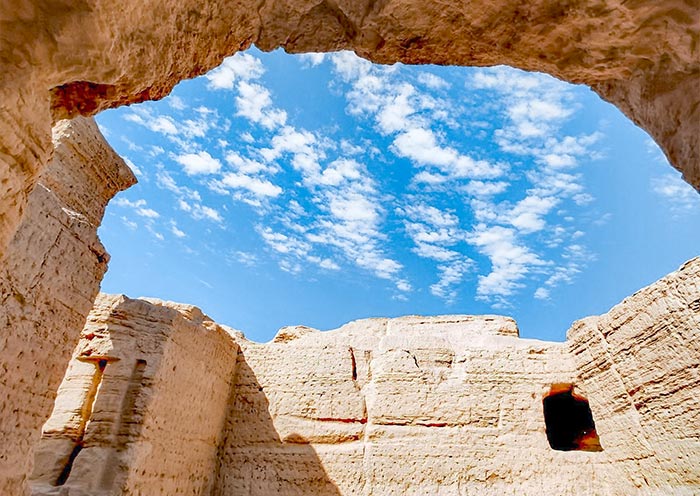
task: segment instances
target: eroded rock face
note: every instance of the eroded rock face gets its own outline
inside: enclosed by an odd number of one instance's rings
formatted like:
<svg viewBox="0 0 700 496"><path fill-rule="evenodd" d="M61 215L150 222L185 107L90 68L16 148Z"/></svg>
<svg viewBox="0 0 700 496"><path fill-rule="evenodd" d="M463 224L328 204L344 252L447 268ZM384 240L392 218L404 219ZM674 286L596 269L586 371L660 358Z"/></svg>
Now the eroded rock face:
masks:
<svg viewBox="0 0 700 496"><path fill-rule="evenodd" d="M36 460L31 482L33 494L56 494L62 490L72 496L137 494L146 495L208 494L214 482L217 450L221 439L234 377L238 347L226 330L213 322L194 306L166 304L157 300L134 300L121 296L100 295L83 331L79 345L75 349L51 417L44 426L41 440L36 449Z"/></svg>
<svg viewBox="0 0 700 496"><path fill-rule="evenodd" d="M444 316L361 320L329 332L309 332L292 340L260 344L241 341L234 403L227 426L227 436L221 450L217 495L248 494L388 495L529 494L569 494L568 487L575 481L592 475L599 457L592 453L566 453L550 449L545 433L542 399L554 383L574 383L577 375L565 344L519 339L514 321L503 317Z"/></svg>
<svg viewBox="0 0 700 496"><path fill-rule="evenodd" d="M255 44L266 51L280 46L291 52L349 50L379 63L403 62L466 65L507 65L548 73L567 81L587 84L651 134L690 183L700 189L700 60L697 41L700 34L700 12L691 0L652 1L586 0L563 3L559 0L454 2L417 0L314 2L295 0L252 2L245 0L102 2L90 0L70 4L3 0L0 10L0 182L0 248L4 247L17 226L26 199L51 152L49 133L51 120L79 114L89 115L107 107L164 97L179 80L196 76L218 65L224 57Z"/></svg>
<svg viewBox="0 0 700 496"><path fill-rule="evenodd" d="M699 380L700 358L700 259L694 259L677 271L628 298L605 315L576 322L565 344L519 339L514 321L498 316L449 316L359 320L327 333L301 326L284 328L267 344L249 342L240 333L215 325L193 307L157 301L143 301L103 295L92 312L61 389L52 418L44 428L33 489L37 495L57 494L56 474L60 472L54 461L82 432L84 446L63 486L72 494L353 495L616 495L693 495L700 486ZM584 425L565 446L551 446L552 438L570 418L561 404L545 413L546 398L568 393L579 412L584 404ZM148 361L136 400L130 400L129 370L140 359ZM90 397L100 360L108 362L88 420L81 408ZM113 486L99 486L100 474L118 472ZM131 426L128 437L119 434L127 415ZM119 462L102 453L117 453Z"/></svg>
<svg viewBox="0 0 700 496"><path fill-rule="evenodd" d="M136 180L124 163L107 144L92 119L79 118L58 123L53 134L55 154L30 196L23 220L0 261L0 405L0 494L20 495L26 486L25 481L31 467L32 447L39 438L40 428L50 412L58 386L65 372L66 365L97 294L109 257L96 234L107 203L112 196L133 184Z"/></svg>
<svg viewBox="0 0 700 496"><path fill-rule="evenodd" d="M580 385L586 391L596 418L597 428L611 461L612 480L633 481L637 487L649 486L655 490L654 494L694 494L700 490L700 257L688 262L677 271L629 297L604 315L580 320L569 330L567 338L578 372Z"/></svg>

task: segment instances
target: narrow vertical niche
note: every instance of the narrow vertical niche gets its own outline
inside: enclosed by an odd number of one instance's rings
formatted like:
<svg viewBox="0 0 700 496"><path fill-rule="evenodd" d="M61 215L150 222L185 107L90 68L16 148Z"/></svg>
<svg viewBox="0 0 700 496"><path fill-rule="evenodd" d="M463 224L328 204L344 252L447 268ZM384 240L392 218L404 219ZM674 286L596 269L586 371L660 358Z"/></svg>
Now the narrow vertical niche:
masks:
<svg viewBox="0 0 700 496"><path fill-rule="evenodd" d="M129 381L126 393L122 403L117 434L120 444L124 445L128 442L132 441L138 438L140 434L142 426L142 410L139 404L139 398L145 385L145 372L147 365L147 361L139 358L135 363Z"/></svg>
<svg viewBox="0 0 700 496"><path fill-rule="evenodd" d="M77 434L73 448L63 468L55 482L56 486L64 485L67 481L73 467L74 462L84 446L83 442L87 425L91 417L98 390L103 378L105 369L108 363L108 359L89 360L94 361L95 369L90 386L85 397L81 410L81 416Z"/></svg>
<svg viewBox="0 0 700 496"><path fill-rule="evenodd" d="M543 399L543 407L547 439L552 449L562 451L576 451L599 452L603 450L596 429L592 413L587 399L574 392L574 384L554 384L549 392Z"/></svg>

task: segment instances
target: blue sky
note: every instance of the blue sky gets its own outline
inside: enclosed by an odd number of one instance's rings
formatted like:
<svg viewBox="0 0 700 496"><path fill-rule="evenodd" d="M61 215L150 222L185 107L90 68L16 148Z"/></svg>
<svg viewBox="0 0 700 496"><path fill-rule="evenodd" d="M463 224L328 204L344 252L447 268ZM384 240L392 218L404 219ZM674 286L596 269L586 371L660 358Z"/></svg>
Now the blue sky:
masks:
<svg viewBox="0 0 700 496"><path fill-rule="evenodd" d="M135 297L149 296L195 304L216 320L244 331L251 340L268 341L282 325L302 324L328 330L358 318L412 314L500 314L514 316L524 337L561 341L574 319L605 312L614 304L700 253L700 196L679 177L647 134L585 87L569 85L551 77L503 67L475 68L370 64L349 52L295 56L251 50L233 56L205 76L180 83L166 99L103 112L97 119L109 142L133 168L140 182L110 203L100 234L113 259L101 290Z"/></svg>

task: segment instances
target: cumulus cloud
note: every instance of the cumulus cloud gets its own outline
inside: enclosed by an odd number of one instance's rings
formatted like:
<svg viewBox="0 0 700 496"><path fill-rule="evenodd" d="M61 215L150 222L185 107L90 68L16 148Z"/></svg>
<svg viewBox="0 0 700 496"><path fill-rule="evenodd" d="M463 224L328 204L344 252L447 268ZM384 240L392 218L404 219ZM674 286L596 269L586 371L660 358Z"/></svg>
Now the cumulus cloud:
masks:
<svg viewBox="0 0 700 496"><path fill-rule="evenodd" d="M399 211L407 219L403 222L407 233L414 244L412 251L420 257L432 260L437 263L438 281L430 286L430 293L444 300L448 303L453 303L457 296L456 286L462 283L464 278L471 270L474 265L472 260L454 246L465 241L465 234L459 225L460 220L453 212L422 203L408 205Z"/></svg>
<svg viewBox="0 0 700 496"><path fill-rule="evenodd" d="M280 195L283 190L278 186L273 184L269 181L253 177L238 173L226 173L221 179L220 184L227 188L239 189L243 189L247 190L254 195L260 197L275 197Z"/></svg>
<svg viewBox="0 0 700 496"><path fill-rule="evenodd" d="M258 84L243 81L238 85L239 95L234 99L238 109L236 115L241 116L248 119L252 122L260 125L267 129L272 129L284 125L287 119L287 115L285 111L273 107L269 90Z"/></svg>
<svg viewBox="0 0 700 496"><path fill-rule="evenodd" d="M136 214L142 217L150 219L156 219L160 217L159 213L151 208L148 208L147 205L146 200L142 199L132 201L122 197L115 199L114 204L121 207L125 207L133 209Z"/></svg>
<svg viewBox="0 0 700 496"><path fill-rule="evenodd" d="M700 194L691 186L683 180L680 174L673 172L669 172L661 176L658 176L652 179L651 187L653 192L666 203L675 214L679 215L700 209Z"/></svg>
<svg viewBox="0 0 700 496"><path fill-rule="evenodd" d="M522 281L534 268L546 264L541 258L518 240L515 230L501 226L488 226L480 223L467 237L468 242L475 246L480 252L489 258L491 265L490 273L478 276L477 298L487 301L496 302L503 306L507 306L509 297L513 296L515 292L523 286Z"/></svg>
<svg viewBox="0 0 700 496"><path fill-rule="evenodd" d="M175 161L182 165L185 173L189 175L208 174L218 173L222 166L221 162L217 159L213 157L206 151L201 151L194 153L187 153L180 155L174 157Z"/></svg>
<svg viewBox="0 0 700 496"><path fill-rule="evenodd" d="M244 52L238 52L233 56L225 58L222 64L217 68L204 75L209 82L207 86L211 89L218 90L224 89L229 90L233 89L236 82L244 82L261 77L264 73L264 67L260 59Z"/></svg>
<svg viewBox="0 0 700 496"><path fill-rule="evenodd" d="M326 57L326 53L308 53L304 54L301 54L298 56L301 61L305 65L309 67L315 67L323 63Z"/></svg>
<svg viewBox="0 0 700 496"><path fill-rule="evenodd" d="M545 280L543 285L537 288L534 294L534 299L547 300L551 299L551 290L563 284L572 284L576 278L585 268L588 264L596 259L595 255L590 252L586 247L580 244L571 244L565 248L562 254L560 262L554 266L550 273L549 277Z"/></svg>
<svg viewBox="0 0 700 496"><path fill-rule="evenodd" d="M174 235L178 238L182 238L186 237L186 233L180 229L178 228L177 224L173 219L170 224L170 229L172 234Z"/></svg>
<svg viewBox="0 0 700 496"><path fill-rule="evenodd" d="M345 98L347 121L309 130L298 125L298 109L283 109L263 77L265 68L258 56L239 52L205 77L210 91L231 91L226 100L234 104L228 113L169 96L170 116L139 108L127 114L128 122L159 134L159 143L141 151L167 163L148 170L158 186L174 195L173 207L195 219L223 224L233 198L235 208L250 208L257 217L257 235L282 270L302 277L312 267L325 271L360 270L388 282L397 300L414 290L405 261L418 256L433 272L429 292L448 303L457 301L467 281L476 284L476 298L503 307L526 286L532 286L535 298L548 299L556 286L575 280L586 261L573 261L576 246L584 246L584 232L571 226L577 207L596 201L586 190L579 168L582 163L600 155L596 148L603 135L596 132L573 135L563 132L564 124L579 110L576 98L558 82L545 76L501 68L477 69L466 83L472 91L489 91L487 98L472 102L448 91L457 79L443 79L427 69L409 76L403 66L375 66L349 52L306 55L300 62L308 68L325 64L337 76L330 84L334 93ZM194 239L194 233L186 233L174 222L163 221L160 213L137 200L125 205L157 234ZM657 181L652 187L662 197L684 197L670 182ZM259 260L232 247L232 260L251 265ZM224 195L228 203L211 204L212 192ZM492 139L498 146L497 153L477 140ZM152 226L160 219L160 232ZM377 183L381 175L388 183Z"/></svg>
<svg viewBox="0 0 700 496"><path fill-rule="evenodd" d="M435 168L439 170L420 171L416 182L436 184L462 178L493 178L501 176L504 171L504 164L474 158L469 155L441 142L441 138L434 128L442 120L450 121L449 116L454 106L416 89L414 85L395 78L396 68L377 68L348 52L342 52L331 55L335 71L343 80L351 84L351 89L346 94L349 112L355 115L372 117L380 134L395 136L390 149L398 156L409 160L419 167ZM420 83L435 87L442 80L432 75L424 75Z"/></svg>
<svg viewBox="0 0 700 496"><path fill-rule="evenodd" d="M135 107L132 112L125 115L124 119L135 123L145 127L153 132L168 135L177 135L179 131L176 121L172 117L163 115L155 115L141 107Z"/></svg>
<svg viewBox="0 0 700 496"><path fill-rule="evenodd" d="M442 264L438 266L439 276L438 282L430 286L430 290L432 294L444 300L448 303L454 303L457 298L457 293L455 286L461 283L465 275L472 270L473 264L471 260L467 259L463 260L459 260L453 263L447 264Z"/></svg>
<svg viewBox="0 0 700 496"><path fill-rule="evenodd" d="M418 82L424 85L433 90L437 90L448 89L451 85L446 81L442 78L434 74L426 72L421 72L417 78Z"/></svg>

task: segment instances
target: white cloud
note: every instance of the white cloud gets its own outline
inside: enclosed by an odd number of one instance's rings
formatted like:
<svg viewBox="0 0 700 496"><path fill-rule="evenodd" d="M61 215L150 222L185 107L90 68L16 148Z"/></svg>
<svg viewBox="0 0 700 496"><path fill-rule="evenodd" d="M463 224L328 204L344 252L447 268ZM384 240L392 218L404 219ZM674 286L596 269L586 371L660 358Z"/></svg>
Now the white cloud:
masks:
<svg viewBox="0 0 700 496"><path fill-rule="evenodd" d="M361 269L390 283L399 300L412 290L402 256L419 256L435 276L429 292L448 302L455 301L467 277L477 281L477 297L494 305L505 305L527 284L537 280L536 298L548 298L555 286L574 279L580 266L553 252L585 242L583 233L565 217L579 219L577 207L593 202L578 171L579 163L598 155L595 146L601 134L566 136L561 127L577 110L576 100L552 78L498 68L478 70L468 85L498 92L498 96L470 101L444 91L451 83L427 71L402 80L403 66L375 66L349 52L328 55L308 54L301 63L313 67L328 60L336 75L331 88L346 95L347 113L355 122L308 130L293 125L297 110L285 112L261 78L265 70L261 61L250 54L237 54L207 76L210 90L231 89L235 115L221 118L214 109L169 99L175 118L134 109L130 121L160 133L175 147L170 156L192 180L177 185L180 169L169 173L155 163L157 185L173 193L175 206L193 218L223 223L223 213L233 218L240 203L205 206L212 190L249 204L259 219L257 230L268 255L274 256L282 271L305 275L310 267L331 271ZM159 214L144 203L131 207L143 225L154 225ZM163 223L161 231L179 237L187 235L174 223ZM468 255L478 252L489 260L490 266L479 267ZM494 138L501 150L495 153L476 140ZM392 185L378 184L373 177L379 169ZM371 128L385 137L374 143L366 137ZM164 150L145 147L144 152L163 159ZM241 263L257 264L257 257L238 254ZM199 194L195 182L210 189ZM408 192L391 189L400 182ZM378 147L390 142L389 152Z"/></svg>
<svg viewBox="0 0 700 496"><path fill-rule="evenodd" d="M259 124L267 129L273 129L284 125L287 119L287 115L285 111L273 107L269 90L258 84L242 81L238 87L239 95L234 99L237 106L237 115L248 119L252 122Z"/></svg>
<svg viewBox="0 0 700 496"><path fill-rule="evenodd" d="M475 179L462 188L464 192L471 196L478 197L487 197L500 194L506 191L509 187L509 183L504 181L490 182L476 180Z"/></svg>
<svg viewBox="0 0 700 496"><path fill-rule="evenodd" d="M422 72L417 77L418 82L424 85L433 90L449 89L451 85L446 81L442 78L438 76L431 73L426 72Z"/></svg>
<svg viewBox="0 0 700 496"><path fill-rule="evenodd" d="M141 125L154 132L166 135L177 135L179 132L177 124L170 116L165 116L161 115L157 116L153 114L141 107L134 107L133 111L125 115L124 119Z"/></svg>
<svg viewBox="0 0 700 496"><path fill-rule="evenodd" d="M314 134L304 130L301 131L289 126L285 126L281 130L272 140L272 148L261 149L260 154L269 162L275 161L287 153L292 154L291 164L293 168L301 173L304 180L307 184L314 184L318 183L321 172L321 168L320 161L326 157L321 145Z"/></svg>
<svg viewBox="0 0 700 496"><path fill-rule="evenodd" d="M371 200L357 193L349 193L347 197L335 196L331 197L330 206L330 210L334 217L341 221L354 222L365 222L373 224L377 222L378 218L378 213L376 207Z"/></svg>
<svg viewBox="0 0 700 496"><path fill-rule="evenodd" d="M468 257L453 247L465 241L465 232L459 228L459 218L453 212L439 209L433 206L421 203L409 205L397 211L408 218L404 223L407 234L414 244L412 251L420 257L436 261L439 278L437 282L430 286L431 293L449 303L454 302L457 297L457 292L455 287L461 283L464 277L473 268L473 261Z"/></svg>
<svg viewBox="0 0 700 496"><path fill-rule="evenodd" d="M144 175L143 171L128 158L125 157L124 160L127 165L137 177L143 177Z"/></svg>
<svg viewBox="0 0 700 496"><path fill-rule="evenodd" d="M397 86L392 94L387 95L378 111L376 119L380 131L385 134L389 134L401 131L405 129L410 117L416 110L412 105L411 98L414 97L416 92L414 87L406 82Z"/></svg>
<svg viewBox="0 0 700 496"><path fill-rule="evenodd" d="M186 237L186 233L178 228L176 223L175 221L171 221L171 226L170 226L172 234L179 238L183 238Z"/></svg>
<svg viewBox="0 0 700 496"><path fill-rule="evenodd" d="M535 291L534 296L535 299L544 300L549 300L550 298L550 291L544 287L540 287Z"/></svg>
<svg viewBox="0 0 700 496"><path fill-rule="evenodd" d="M207 174L213 174L219 172L222 166L221 162L217 159L213 157L206 151L201 151L194 153L187 153L174 157L174 160L182 165L186 174L190 175Z"/></svg>
<svg viewBox="0 0 700 496"><path fill-rule="evenodd" d="M122 216L121 219L125 226L130 229L133 230L137 229L138 225L137 223L131 220L126 217Z"/></svg>
<svg viewBox="0 0 700 496"><path fill-rule="evenodd" d="M113 204L123 207L128 207L135 208L144 207L146 204L146 200L142 199L137 199L139 200L132 201L124 197L120 196L113 200Z"/></svg>
<svg viewBox="0 0 700 496"><path fill-rule="evenodd" d="M456 126L450 115L455 106L416 89L413 85L393 77L398 68L373 66L351 53L343 52L332 55L334 70L344 81L351 84L351 89L346 94L349 112L354 115L373 118L377 128L382 134L395 136L391 149L396 155L409 159L420 167L437 167L441 174L437 174L433 171L420 171L414 181L435 185L450 180L472 177L477 178L494 178L503 174L503 164L493 164L483 160L476 160L453 147L442 144L440 134L434 129L439 120ZM443 85L444 81L428 72L418 81L433 88Z"/></svg>
<svg viewBox="0 0 700 496"><path fill-rule="evenodd" d="M257 197L275 197L280 195L283 190L278 186L273 184L269 181L237 173L225 173L220 182L225 187L236 189L238 188L247 190Z"/></svg>
<svg viewBox="0 0 700 496"><path fill-rule="evenodd" d="M258 78L262 76L264 72L264 68L262 62L257 58L247 53L239 52L233 56L225 58L222 64L217 68L204 75L209 80L208 87L211 89L233 89L236 82L243 82Z"/></svg>
<svg viewBox="0 0 700 496"><path fill-rule="evenodd" d="M195 203L196 204L191 205L189 211L194 219L199 220L205 219L220 223L223 221L221 214L215 209L211 207Z"/></svg>
<svg viewBox="0 0 700 496"><path fill-rule="evenodd" d="M652 191L668 205L675 214L679 215L700 209L700 194L694 188L684 181L679 173L669 172L663 175L653 178L651 183Z"/></svg>
<svg viewBox="0 0 700 496"><path fill-rule="evenodd" d="M329 258L325 258L321 260L320 260L318 264L322 268L329 270L339 270L340 266Z"/></svg>
<svg viewBox="0 0 700 496"><path fill-rule="evenodd" d="M188 107L187 106L183 100L179 96L173 95L169 95L166 99L166 100L171 107L176 110L183 110Z"/></svg>
<svg viewBox="0 0 700 496"><path fill-rule="evenodd" d="M226 153L225 160L230 165L237 171L244 174L256 174L264 172L271 173L277 172L279 168L268 165L252 159L248 157L244 157L234 151L230 151Z"/></svg>
<svg viewBox="0 0 700 496"><path fill-rule="evenodd" d="M526 234L540 231L545 228L546 223L543 217L549 213L560 201L553 197L548 197L528 196L517 203L514 207L506 216L506 222L514 226L521 232Z"/></svg>
<svg viewBox="0 0 700 496"><path fill-rule="evenodd" d="M468 242L474 245L480 252L489 257L491 264L491 272L487 275L478 276L477 298L488 301L495 301L503 305L509 305L508 298L523 286L521 282L533 268L544 265L546 263L528 248L518 241L515 230L499 226L487 226L480 223L467 237Z"/></svg>
<svg viewBox="0 0 700 496"><path fill-rule="evenodd" d="M342 52L333 53L328 55L332 62L335 70L346 82L366 76L372 68L372 64L368 61L359 57L352 52L348 51L340 51Z"/></svg>
<svg viewBox="0 0 700 496"><path fill-rule="evenodd" d="M223 222L223 218L217 210L211 207L203 205L201 196L199 192L190 188L178 185L170 174L166 171L160 170L157 177L157 181L159 186L174 193L177 199L177 207L181 210L187 213L196 220L210 220L219 223Z"/></svg>
<svg viewBox="0 0 700 496"><path fill-rule="evenodd" d="M301 61L303 65L310 67L315 67L319 65L324 61L326 57L326 53L317 53L311 52L313 53L307 53L298 55L297 57Z"/></svg>
<svg viewBox="0 0 700 496"><path fill-rule="evenodd" d="M113 203L119 206L133 209L137 215L151 219L155 219L160 217L160 214L156 211L150 208L147 208L146 200L142 199L131 201L122 197L115 199Z"/></svg>
<svg viewBox="0 0 700 496"><path fill-rule="evenodd" d="M258 257L255 253L240 251L235 251L229 259L250 267L254 266L258 264Z"/></svg>
<svg viewBox="0 0 700 496"><path fill-rule="evenodd" d="M534 294L534 298L545 300L551 299L551 290L563 284L572 284L577 276L580 275L587 264L595 260L596 257L591 253L583 245L577 244L573 244L566 247L562 254L562 259L560 263L551 268L549 277L545 280L544 284L537 289Z"/></svg>
<svg viewBox="0 0 700 496"><path fill-rule="evenodd" d="M444 300L448 303L453 303L457 297L457 292L454 287L462 282L463 278L471 269L473 265L472 260L466 259L457 261L447 264L442 264L438 266L439 276L438 282L430 286L430 290L432 294Z"/></svg>
<svg viewBox="0 0 700 496"><path fill-rule="evenodd" d="M396 137L392 145L392 150L400 156L408 158L420 165L431 165L439 167L442 172L453 178L494 178L499 176L504 172L500 166L483 160L475 160L468 156L462 155L455 149L451 147L438 145L436 136L432 130L423 128L412 128Z"/></svg>
<svg viewBox="0 0 700 496"><path fill-rule="evenodd" d="M136 208L136 213L141 216L153 219L159 218L160 214L154 210L150 208Z"/></svg>
<svg viewBox="0 0 700 496"><path fill-rule="evenodd" d="M311 245L307 242L295 237L276 232L270 227L259 228L259 231L266 244L276 252L284 254L292 254L301 257L306 257L309 253L311 249Z"/></svg>

